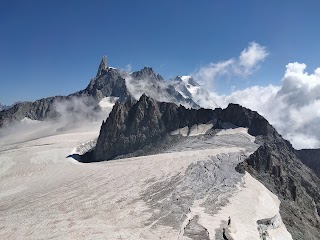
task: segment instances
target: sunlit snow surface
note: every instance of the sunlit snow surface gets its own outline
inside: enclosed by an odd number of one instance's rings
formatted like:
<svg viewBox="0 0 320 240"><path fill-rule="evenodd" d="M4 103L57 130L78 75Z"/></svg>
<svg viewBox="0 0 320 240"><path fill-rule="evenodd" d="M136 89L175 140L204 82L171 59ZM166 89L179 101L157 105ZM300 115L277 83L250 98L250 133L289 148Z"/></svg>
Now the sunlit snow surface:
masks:
<svg viewBox="0 0 320 240"><path fill-rule="evenodd" d="M209 136L202 135L209 125L203 125L190 131L197 136L189 137L161 154L98 163L82 164L68 156L80 152L98 136L99 124L93 124L89 127L75 129L71 131L50 131L42 125L42 130L51 132L48 136L44 134L28 139L28 128L0 138L0 239L222 239L222 228L233 238L241 240L260 239L257 220L275 217L279 211L279 200L261 184L247 173L242 176L234 170L234 166L258 147L244 128L224 130L215 135ZM269 239L292 239L278 215L273 228L267 225ZM198 225L209 233L207 238L191 234L198 231ZM197 219L197 226L191 226L192 219ZM229 226L227 223L230 216L231 222ZM22 133L24 140L19 139Z"/></svg>

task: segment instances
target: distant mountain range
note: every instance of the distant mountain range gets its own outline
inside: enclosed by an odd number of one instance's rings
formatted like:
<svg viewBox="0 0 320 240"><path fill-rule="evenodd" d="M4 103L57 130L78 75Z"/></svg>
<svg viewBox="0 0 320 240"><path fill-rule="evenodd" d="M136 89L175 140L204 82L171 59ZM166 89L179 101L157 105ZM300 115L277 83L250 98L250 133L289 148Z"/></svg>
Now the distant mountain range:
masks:
<svg viewBox="0 0 320 240"><path fill-rule="evenodd" d="M200 86L195 80L188 76L178 77L172 80L164 80L162 76L154 72L152 68L146 67L138 71L130 73L107 66L107 59L103 57L99 66L96 77L93 78L85 89L66 96L57 96L45 98L32 102L20 102L0 113L0 127L5 127L15 122L19 122L26 117L35 120L42 120L53 119L59 117L59 112L56 108L57 102L70 101L75 98L79 98L85 106L90 106L95 105L96 109L99 110L99 101L106 97L117 97L119 102L124 102L128 99L132 98L137 100L144 93L153 98L159 101L166 102L172 102L190 108L196 108L203 107L212 109L218 107L206 89ZM73 111L72 107L69 111Z"/></svg>
<svg viewBox="0 0 320 240"><path fill-rule="evenodd" d="M117 100L108 118L102 124L99 136L95 147L80 158L81 162L95 162L135 156L153 154L170 146L179 139L170 134L174 131L183 132L184 136L189 136L191 129L196 128L203 124L210 124L211 135L224 128L233 128L242 127L247 128L250 135L256 137L256 141L260 146L252 155L235 168L240 173L248 172L262 183L281 200L280 212L284 223L294 239L319 239L320 233L320 207L319 150L295 150L289 142L283 139L268 121L256 112L236 104L231 104L225 109L219 108L208 91L199 84L190 76L179 76L170 80L164 80L162 76L154 72L152 68L146 67L138 71L129 73L107 66L107 59L103 57L96 75L84 90L65 96L58 96L41 99L34 102L20 102L0 112L0 127L6 127L25 118L29 118L33 120L46 120L58 118L61 113L58 106L67 102L81 102L81 104L69 104L65 110L77 114L83 107L90 107L91 111L85 113L89 115L101 110L99 102L107 97L112 97Z"/></svg>
<svg viewBox="0 0 320 240"><path fill-rule="evenodd" d="M299 158L302 154L296 154L296 151L289 142L283 139L264 117L255 112L236 104L231 104L225 109L217 108L213 110L209 109L190 109L171 103L159 102L143 94L138 101L134 100L129 100L124 103L116 103L106 122L102 124L95 148L83 156L83 162L102 161L137 156L154 154L168 149L178 141L176 137L171 135L173 131L178 129L181 134L188 136L193 129L205 124L211 123L212 130L218 130L227 127L235 128L240 127L248 128L248 133L256 138L260 146L248 159L238 165L236 169L241 173L248 172L262 183L281 200L280 213L287 228L295 239L317 239L320 234L320 180L315 173L302 163Z"/></svg>

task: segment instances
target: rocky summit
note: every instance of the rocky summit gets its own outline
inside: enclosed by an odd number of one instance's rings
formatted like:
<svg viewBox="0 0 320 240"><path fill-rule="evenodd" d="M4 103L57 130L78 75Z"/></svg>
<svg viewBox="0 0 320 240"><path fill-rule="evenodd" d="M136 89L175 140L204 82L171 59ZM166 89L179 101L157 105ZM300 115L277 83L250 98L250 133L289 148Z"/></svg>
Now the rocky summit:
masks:
<svg viewBox="0 0 320 240"><path fill-rule="evenodd" d="M185 127L191 128L194 125L208 123L214 123L213 127L217 129L222 128L222 124L230 124L234 126L248 128L248 133L254 136L260 136L266 140L280 137L272 126L261 116L255 112L235 104L230 104L224 111L220 108L213 109L188 109L183 106L172 103L159 102L143 94L138 101L128 101L123 104L117 103L114 107L107 120L102 124L94 155L93 161L100 161L113 159L119 155L127 154L138 150L144 146L153 143L176 129L181 129Z"/></svg>
<svg viewBox="0 0 320 240"><path fill-rule="evenodd" d="M82 101L84 106L91 107L95 104L96 109L99 109L99 103L103 98L108 97L117 98L119 102L124 102L128 99L132 98L137 100L144 93L160 101L173 102L177 104L181 104L187 107L199 108L199 105L189 97L184 97L179 91L175 89L174 85L169 81L164 80L162 76L154 72L152 68L148 67L145 67L141 70L129 73L108 66L107 59L104 55L99 66L96 76L90 82L86 88L82 90L67 96L57 96L45 98L32 102L20 102L15 104L11 107L0 112L0 127L7 127L14 123L19 122L24 118L29 118L33 120L48 120L58 118L60 113L57 108L57 104L66 101Z"/></svg>
<svg viewBox="0 0 320 240"><path fill-rule="evenodd" d="M230 240L240 239L283 240L299 239L308 240L318 240L320 235L320 202L319 149L295 150L289 142L283 138L269 122L258 113L237 104L230 104L224 109L218 107L210 94L190 76L179 76L168 81L149 67L130 73L108 66L107 58L103 56L96 75L85 89L69 95L50 97L31 102L20 102L0 112L0 149L2 190L0 204L5 219L0 229L0 235L5 239L32 239L53 237L64 238L61 228L78 238L89 237L100 239L134 238L139 239L186 239L201 240L205 239ZM62 124L58 121L65 113L65 119L69 125ZM83 122L71 131L76 119ZM18 122L13 128L4 128ZM100 113L98 120L93 117Z"/></svg>
<svg viewBox="0 0 320 240"><path fill-rule="evenodd" d="M118 102L114 107L108 119L102 125L95 149L87 161L99 161L110 160L133 153L144 156L150 149L161 146L172 147L176 142L170 140L170 133L175 130L187 128L189 132L192 127L207 123L211 123L214 131L228 127L234 128L243 127L247 128L249 134L256 137L256 142L261 146L244 161L235 168L241 173L249 172L256 178L281 199L280 211L283 221L294 239L317 239L320 234L320 180L315 173L300 161L290 143L282 138L272 126L259 114L236 104L231 104L225 109L190 109L171 103L159 102L143 94L138 101L128 101L123 104Z"/></svg>

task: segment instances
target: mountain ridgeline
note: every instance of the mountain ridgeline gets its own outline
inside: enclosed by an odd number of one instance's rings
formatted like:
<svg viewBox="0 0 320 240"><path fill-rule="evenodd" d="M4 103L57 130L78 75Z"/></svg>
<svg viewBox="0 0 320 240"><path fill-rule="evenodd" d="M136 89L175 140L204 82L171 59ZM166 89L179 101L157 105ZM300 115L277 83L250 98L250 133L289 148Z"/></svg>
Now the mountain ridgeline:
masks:
<svg viewBox="0 0 320 240"><path fill-rule="evenodd" d="M281 199L280 213L284 223L294 239L318 240L320 235L320 188L318 150L295 150L290 143L282 138L266 119L256 112L236 104L231 104L225 109L218 108L212 96L190 76L180 76L169 81L165 80L150 67L145 67L139 71L128 73L108 66L107 59L103 57L96 75L85 89L69 95L44 98L33 102L20 102L7 109L0 110L0 127L6 127L18 122L25 118L29 118L33 120L54 120L60 117L59 105L67 105L67 111L76 113L86 106L92 110L85 113L92 114L101 110L99 103L104 97L113 97L118 99L109 116L102 124L95 148L81 157L79 161L88 163L112 160L129 156L136 156L148 154L161 146L166 147L184 137L180 135L170 135L174 131L187 128L189 132L192 127L202 124L211 124L212 128L208 134L215 134L225 127L246 127L250 135L255 136L260 147L245 160L235 168L240 173L248 172ZM67 102L81 101L82 105L80 109Z"/></svg>
<svg viewBox="0 0 320 240"><path fill-rule="evenodd" d="M94 154L93 161L98 161L109 160L121 155L127 154L138 150L144 146L156 141L173 131L180 128L211 122L215 123L215 128L220 128L221 124L227 122L242 127L248 127L250 134L256 136L260 135L269 138L279 136L272 126L262 117L258 113L254 112L235 104L230 104L227 109L216 108L215 110L209 109L188 109L183 106L179 106L173 103L159 102L143 94L138 101L128 101L123 104L117 102L107 120L102 125Z"/></svg>
<svg viewBox="0 0 320 240"><path fill-rule="evenodd" d="M29 118L33 120L46 120L58 118L60 114L57 108L57 104L72 101L82 101L83 105L99 110L99 101L105 97L117 97L118 101L123 103L129 99L138 99L144 92L159 101L172 102L177 104L181 104L187 107L199 108L199 104L195 103L199 97L195 95L204 95L204 92L209 96L208 92L194 81L192 85L188 84L189 88L197 85L197 92L193 94L195 101L189 93L188 96L178 90L182 87L177 85L178 81L183 85L182 79L178 77L170 81L164 80L161 75L157 74L149 67L145 67L139 71L129 73L107 66L107 59L103 57L98 69L96 77L93 78L85 89L66 96L57 96L45 98L32 102L20 102L7 109L3 109L0 113L0 127L7 127L14 123L19 122L24 118ZM71 108L67 111L76 111ZM212 108L216 107L214 104ZM189 90L185 89L185 92Z"/></svg>
<svg viewBox="0 0 320 240"><path fill-rule="evenodd" d="M90 154L90 159L85 161L101 161L110 160L142 149L168 140L172 131L179 129L209 122L213 124L214 129L219 130L226 123L231 126L248 128L248 133L256 137L256 141L262 146L247 159L235 168L241 173L247 171L281 199L280 213L287 228L292 235L294 239L317 239L320 234L320 180L315 173L302 163L296 155L295 151L289 142L283 139L264 117L255 112L236 104L231 104L225 109L218 108L214 110L208 109L190 109L171 103L159 102L143 94L138 101L128 101L124 103L116 103L108 118L102 125L95 149Z"/></svg>

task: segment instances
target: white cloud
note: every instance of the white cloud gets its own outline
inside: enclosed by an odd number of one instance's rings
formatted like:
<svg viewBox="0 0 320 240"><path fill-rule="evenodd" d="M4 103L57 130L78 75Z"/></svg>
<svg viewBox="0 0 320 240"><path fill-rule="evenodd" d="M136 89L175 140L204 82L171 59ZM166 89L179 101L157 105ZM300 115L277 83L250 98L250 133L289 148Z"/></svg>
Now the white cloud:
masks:
<svg viewBox="0 0 320 240"><path fill-rule="evenodd" d="M214 98L219 105L225 107L229 102L238 103L253 110L257 111L267 119L277 130L281 134L292 143L295 148L320 148L320 129L318 125L320 121L320 68L317 68L311 75L306 72L306 64L300 63L289 63L286 67L286 69L281 86L274 86L270 85L265 87L259 86L254 86L246 89L233 92L229 95L219 95L216 93L212 93Z"/></svg>
<svg viewBox="0 0 320 240"><path fill-rule="evenodd" d="M250 42L248 47L243 50L238 58L232 58L228 60L215 63L210 63L206 66L202 67L192 74L194 79L200 83L201 83L212 89L215 79L220 76L247 76L251 74L259 67L259 63L263 61L269 54L267 51L266 47L262 46L254 42Z"/></svg>
<svg viewBox="0 0 320 240"><path fill-rule="evenodd" d="M239 59L239 65L242 67L245 74L249 74L257 67L259 63L263 61L269 54L266 49L266 47L262 46L257 43L253 42L251 42L248 47L241 52Z"/></svg>
<svg viewBox="0 0 320 240"><path fill-rule="evenodd" d="M204 84L211 88L213 85L214 79L219 75L223 75L230 74L233 72L232 67L235 63L234 59L229 59L229 60L216 63L211 63L206 66L202 67L196 71L193 75L193 78L197 81L202 84Z"/></svg>

